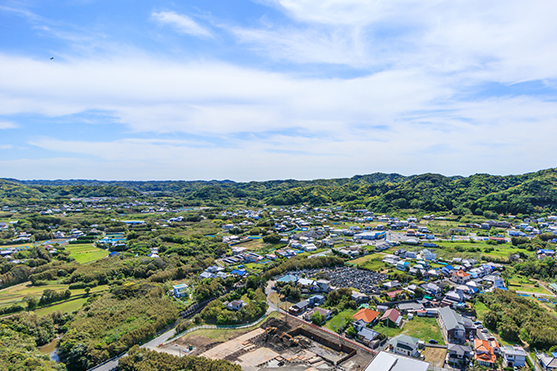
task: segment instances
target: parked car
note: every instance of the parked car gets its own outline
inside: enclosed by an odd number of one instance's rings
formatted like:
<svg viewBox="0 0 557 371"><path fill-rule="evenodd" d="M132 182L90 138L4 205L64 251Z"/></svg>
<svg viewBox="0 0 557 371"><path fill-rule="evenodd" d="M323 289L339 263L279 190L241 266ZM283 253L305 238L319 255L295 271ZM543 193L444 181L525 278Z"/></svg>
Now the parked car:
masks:
<svg viewBox="0 0 557 371"><path fill-rule="evenodd" d="M483 329L483 326L481 325L477 325L476 328L479 329Z"/></svg>
<svg viewBox="0 0 557 371"><path fill-rule="evenodd" d="M438 344L438 341L434 339L429 339L428 343L429 342L431 344Z"/></svg>
<svg viewBox="0 0 557 371"><path fill-rule="evenodd" d="M482 329L481 332L484 333L488 333L488 330L486 329Z"/></svg>

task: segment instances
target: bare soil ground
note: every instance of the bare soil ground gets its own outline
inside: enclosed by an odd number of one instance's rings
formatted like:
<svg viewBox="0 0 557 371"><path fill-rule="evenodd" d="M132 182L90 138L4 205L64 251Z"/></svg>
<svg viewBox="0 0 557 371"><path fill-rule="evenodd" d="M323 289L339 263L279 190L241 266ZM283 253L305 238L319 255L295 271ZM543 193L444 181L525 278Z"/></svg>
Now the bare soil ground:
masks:
<svg viewBox="0 0 557 371"><path fill-rule="evenodd" d="M444 363L445 357L447 350L444 348L438 348L426 347L424 352L425 360L425 361L430 363L432 366L442 368Z"/></svg>

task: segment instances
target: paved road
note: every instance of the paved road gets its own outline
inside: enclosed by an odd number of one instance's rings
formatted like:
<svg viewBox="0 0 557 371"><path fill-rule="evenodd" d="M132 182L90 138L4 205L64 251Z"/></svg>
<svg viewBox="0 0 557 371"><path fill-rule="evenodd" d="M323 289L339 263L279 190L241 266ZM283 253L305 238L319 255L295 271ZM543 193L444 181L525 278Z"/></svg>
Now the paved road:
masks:
<svg viewBox="0 0 557 371"><path fill-rule="evenodd" d="M166 341L170 338L176 334L175 328L174 328L164 333L152 340L140 346L142 348L153 349L160 344ZM117 368L119 358L110 361L106 363L91 369L88 371L111 371ZM127 353L122 356L123 357L127 355Z"/></svg>

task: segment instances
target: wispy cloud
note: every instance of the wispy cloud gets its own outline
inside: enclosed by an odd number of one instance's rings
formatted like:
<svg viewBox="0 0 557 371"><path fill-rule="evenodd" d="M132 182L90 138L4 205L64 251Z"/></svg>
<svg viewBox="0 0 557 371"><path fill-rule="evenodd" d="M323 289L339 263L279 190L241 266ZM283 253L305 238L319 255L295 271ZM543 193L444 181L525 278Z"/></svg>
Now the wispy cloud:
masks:
<svg viewBox="0 0 557 371"><path fill-rule="evenodd" d="M213 35L207 28L202 26L190 17L182 14L179 14L173 11L163 11L159 12L152 12L152 18L158 22L162 24L166 24L176 29L179 33L192 35L199 37L208 37L212 39Z"/></svg>
<svg viewBox="0 0 557 371"><path fill-rule="evenodd" d="M0 121L0 129L11 129L19 127L15 124L15 123L7 121Z"/></svg>
<svg viewBox="0 0 557 371"><path fill-rule="evenodd" d="M13 147L13 145L5 144L1 145L0 146L0 150L5 150L12 149Z"/></svg>

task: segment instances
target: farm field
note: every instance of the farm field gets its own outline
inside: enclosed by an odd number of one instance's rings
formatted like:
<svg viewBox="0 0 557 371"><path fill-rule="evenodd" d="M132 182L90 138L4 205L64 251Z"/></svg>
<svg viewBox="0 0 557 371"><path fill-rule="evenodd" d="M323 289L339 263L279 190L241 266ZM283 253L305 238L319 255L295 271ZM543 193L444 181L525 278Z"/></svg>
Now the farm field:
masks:
<svg viewBox="0 0 557 371"><path fill-rule="evenodd" d="M55 305L45 308L40 309L35 311L36 314L41 316L52 313L56 311L61 311L59 312L67 313L75 311L81 308L86 301L87 303L87 298L80 298Z"/></svg>
<svg viewBox="0 0 557 371"><path fill-rule="evenodd" d="M449 258L455 257L468 258L473 258L478 259L481 252L481 256L490 256L496 258L501 258L506 259L511 254L516 254L520 251L528 255L532 255L533 252L522 250L515 247L510 244L492 245L480 242L474 242L472 243L460 241L451 242L449 241L434 241L439 246L433 250L438 254L438 257ZM473 248L479 251L468 251ZM485 252L489 250L493 248L493 251Z"/></svg>
<svg viewBox="0 0 557 371"><path fill-rule="evenodd" d="M509 281L509 290L520 291L540 294L547 295L554 295L541 286L536 287L537 283L535 280L524 277L520 275L514 275L513 277L509 278L508 283Z"/></svg>
<svg viewBox="0 0 557 371"><path fill-rule="evenodd" d="M43 286L31 286L30 282L24 283L0 290L0 307L4 306L8 306L22 301L25 296L31 296L39 298L44 290L49 289L57 291L62 291L68 289L70 285L64 284L59 284L55 283ZM101 285L103 286L98 286L91 289L91 293L108 290L108 285ZM72 296L83 294L85 293L85 289L71 289Z"/></svg>
<svg viewBox="0 0 557 371"><path fill-rule="evenodd" d="M90 244L69 244L65 246L66 250L70 252L70 256L76 259L77 263L84 264L92 262L108 256L109 252L106 250L95 247Z"/></svg>

